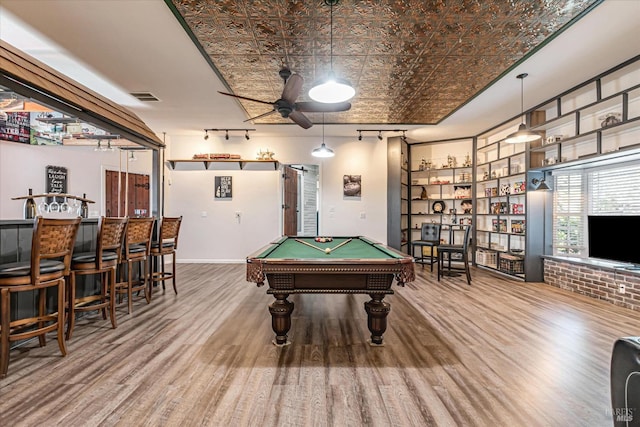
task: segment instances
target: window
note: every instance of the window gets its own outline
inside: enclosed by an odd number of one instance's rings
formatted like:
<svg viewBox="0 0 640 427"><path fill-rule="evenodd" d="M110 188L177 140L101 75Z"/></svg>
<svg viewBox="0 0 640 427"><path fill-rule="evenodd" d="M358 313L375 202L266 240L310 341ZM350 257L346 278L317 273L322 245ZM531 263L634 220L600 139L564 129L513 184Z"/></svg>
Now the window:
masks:
<svg viewBox="0 0 640 427"><path fill-rule="evenodd" d="M554 219L553 224L553 254L563 256L587 256L584 240L586 219L584 205L584 188L582 171L573 172L559 173L554 175L554 192L553 215Z"/></svg>
<svg viewBox="0 0 640 427"><path fill-rule="evenodd" d="M587 215L640 215L640 164L636 163L572 171L562 171L554 172L553 235L553 255L587 257L588 251L586 246L587 236Z"/></svg>

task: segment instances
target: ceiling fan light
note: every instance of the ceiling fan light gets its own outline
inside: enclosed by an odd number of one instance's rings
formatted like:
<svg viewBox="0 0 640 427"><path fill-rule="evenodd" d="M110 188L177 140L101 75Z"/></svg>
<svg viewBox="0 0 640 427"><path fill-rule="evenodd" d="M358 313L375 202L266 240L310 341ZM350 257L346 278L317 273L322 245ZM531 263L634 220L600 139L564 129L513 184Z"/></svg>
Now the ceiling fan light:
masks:
<svg viewBox="0 0 640 427"><path fill-rule="evenodd" d="M351 99L355 94L355 90L347 80L336 77L334 73L331 71L327 78L317 81L309 91L309 95L312 100L322 103L334 103L345 102Z"/></svg>
<svg viewBox="0 0 640 427"><path fill-rule="evenodd" d="M524 123L521 123L517 131L509 135L505 139L505 143L522 143L535 141L542 138L539 133L529 130Z"/></svg>
<svg viewBox="0 0 640 427"><path fill-rule="evenodd" d="M320 158L326 158L333 157L335 154L333 150L327 147L326 146L324 142L323 142L320 147L313 150L312 152L312 156Z"/></svg>

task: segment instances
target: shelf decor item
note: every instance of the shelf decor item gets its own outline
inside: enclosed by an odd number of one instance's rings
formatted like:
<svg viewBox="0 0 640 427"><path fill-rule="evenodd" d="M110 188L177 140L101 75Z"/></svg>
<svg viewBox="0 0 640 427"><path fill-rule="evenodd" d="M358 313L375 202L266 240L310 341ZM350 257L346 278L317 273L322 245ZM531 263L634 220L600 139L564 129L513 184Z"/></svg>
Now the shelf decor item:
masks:
<svg viewBox="0 0 640 427"><path fill-rule="evenodd" d="M444 201L440 200L437 200L439 201L435 201L432 205L432 208L433 212L437 214L441 214L445 211L446 205Z"/></svg>
<svg viewBox="0 0 640 427"><path fill-rule="evenodd" d="M601 127L603 128L617 124L621 122L621 113L617 112L612 112L598 118L601 120Z"/></svg>

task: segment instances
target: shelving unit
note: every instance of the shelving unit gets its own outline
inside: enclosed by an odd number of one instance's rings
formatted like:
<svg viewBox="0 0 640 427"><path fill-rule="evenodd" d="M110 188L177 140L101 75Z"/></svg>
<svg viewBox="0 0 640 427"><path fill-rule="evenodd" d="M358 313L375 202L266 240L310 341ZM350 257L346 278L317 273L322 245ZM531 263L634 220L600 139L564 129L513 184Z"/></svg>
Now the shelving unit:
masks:
<svg viewBox="0 0 640 427"><path fill-rule="evenodd" d="M640 84L637 77L640 73L640 57L636 57L613 70L595 78L552 99L536 109L538 119L532 122L532 130L539 131L545 135L543 140L530 148L530 168L544 170L584 163L627 155L630 151L640 149Z"/></svg>
<svg viewBox="0 0 640 427"><path fill-rule="evenodd" d="M472 161L473 141L470 137L456 140L441 141L411 145L410 150L411 167L410 174L411 183L409 187L409 213L408 218L410 226L409 243L420 238L421 224L425 222L440 223L443 227L442 238L447 242L450 238L447 231L452 226L473 224L473 165ZM470 202L463 205L463 201Z"/></svg>
<svg viewBox="0 0 640 427"><path fill-rule="evenodd" d="M477 142L475 178L476 182L475 204L475 259L477 265L525 279L526 236L527 230L527 186L526 143L511 144L504 141L507 135L513 131L517 125L514 121L478 137Z"/></svg>

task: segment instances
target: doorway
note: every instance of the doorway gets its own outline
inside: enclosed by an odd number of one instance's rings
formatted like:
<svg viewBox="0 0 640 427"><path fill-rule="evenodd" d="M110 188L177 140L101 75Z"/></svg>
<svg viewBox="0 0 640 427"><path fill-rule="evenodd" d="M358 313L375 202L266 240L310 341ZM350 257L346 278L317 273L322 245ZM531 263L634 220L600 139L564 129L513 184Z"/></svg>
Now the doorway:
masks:
<svg viewBox="0 0 640 427"><path fill-rule="evenodd" d="M292 164L290 165L284 165L282 174L283 184L283 201L282 205L283 213L283 234L287 236L317 236L319 231L318 226L319 220L318 216L319 208L319 165L312 165Z"/></svg>
<svg viewBox="0 0 640 427"><path fill-rule="evenodd" d="M149 175L142 174L130 173L107 170L105 180L105 212L106 216L148 217L150 213L150 190ZM120 176L120 183L118 177L118 176Z"/></svg>

